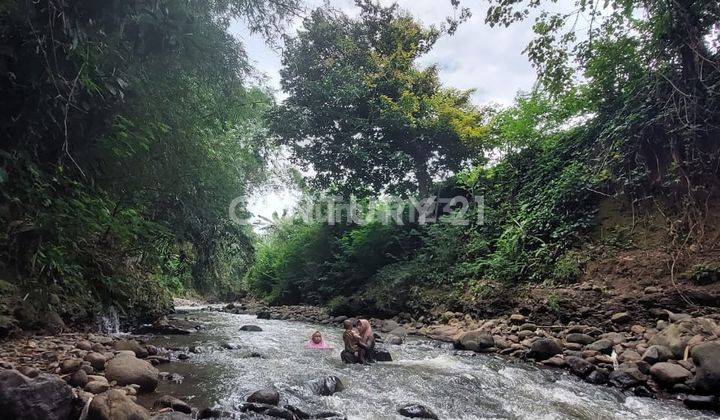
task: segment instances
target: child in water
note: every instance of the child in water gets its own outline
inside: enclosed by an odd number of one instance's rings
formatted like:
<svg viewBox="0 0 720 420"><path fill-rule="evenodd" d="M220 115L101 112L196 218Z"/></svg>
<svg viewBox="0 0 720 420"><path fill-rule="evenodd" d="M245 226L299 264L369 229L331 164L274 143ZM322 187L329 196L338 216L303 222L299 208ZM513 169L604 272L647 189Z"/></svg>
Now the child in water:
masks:
<svg viewBox="0 0 720 420"><path fill-rule="evenodd" d="M305 348L310 349L322 349L320 350L328 349L332 349L333 347L326 343L323 338L319 331L315 331L311 336L308 342L306 343Z"/></svg>
<svg viewBox="0 0 720 420"><path fill-rule="evenodd" d="M346 319L343 323L345 330L343 334L344 349L341 353L341 358L344 363L365 363L364 353L366 353L360 349L366 347L362 343L362 337L358 332L354 330L352 321Z"/></svg>

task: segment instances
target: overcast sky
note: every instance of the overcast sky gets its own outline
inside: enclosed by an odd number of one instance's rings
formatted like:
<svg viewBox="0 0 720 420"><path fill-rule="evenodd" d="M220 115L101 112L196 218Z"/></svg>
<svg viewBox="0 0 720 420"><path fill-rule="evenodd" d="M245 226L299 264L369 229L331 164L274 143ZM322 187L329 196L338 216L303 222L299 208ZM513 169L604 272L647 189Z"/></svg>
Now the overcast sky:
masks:
<svg viewBox="0 0 720 420"><path fill-rule="evenodd" d="M454 36L445 36L438 41L432 51L420 60L419 65L437 64L439 71L439 76L445 86L461 89L475 89L474 102L479 105L493 102L509 105L518 91L530 89L535 79L534 72L522 51L532 37L530 20L507 28L491 28L483 23L487 2L480 0L463 0L462 5L470 8L473 14L472 18L460 26ZM260 36L251 34L242 22L236 22L231 27L231 33L243 41L250 61L266 80L267 84L275 89L277 98L281 100L285 95L280 91L279 72L281 66L279 50L268 46ZM451 16L453 11L449 0L397 0L400 6L426 25L442 23L447 16ZM290 191L257 194L251 200L249 208L252 213L270 217L275 210L279 213L294 206L297 194ZM331 4L351 15L357 15L353 0L338 0ZM323 1L312 0L305 2L308 8L323 7ZM290 34L294 34L303 22L297 19L289 28ZM380 0L385 5L392 4L393 0Z"/></svg>

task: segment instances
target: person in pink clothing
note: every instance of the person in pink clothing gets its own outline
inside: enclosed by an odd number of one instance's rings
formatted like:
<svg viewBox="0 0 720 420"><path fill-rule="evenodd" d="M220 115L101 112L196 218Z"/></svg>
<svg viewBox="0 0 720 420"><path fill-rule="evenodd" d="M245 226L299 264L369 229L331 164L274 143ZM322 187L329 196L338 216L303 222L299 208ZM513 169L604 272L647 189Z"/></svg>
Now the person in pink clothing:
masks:
<svg viewBox="0 0 720 420"><path fill-rule="evenodd" d="M305 348L310 349L332 349L333 347L326 343L323 338L319 331L315 331L310 338L310 340L306 343Z"/></svg>

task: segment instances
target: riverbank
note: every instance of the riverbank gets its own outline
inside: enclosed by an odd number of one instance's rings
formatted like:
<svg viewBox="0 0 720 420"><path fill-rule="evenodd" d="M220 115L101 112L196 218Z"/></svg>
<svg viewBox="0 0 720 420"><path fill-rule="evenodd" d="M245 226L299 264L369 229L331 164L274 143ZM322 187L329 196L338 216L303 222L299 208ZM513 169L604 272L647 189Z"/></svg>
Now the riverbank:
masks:
<svg viewBox="0 0 720 420"><path fill-rule="evenodd" d="M479 354L494 354L510 362L529 363L550 370L566 370L591 384L612 386L628 395L681 400L690 408L717 410L718 370L719 351L717 315L695 317L687 314L658 311L655 325L641 325L625 312L613 313L606 328L578 323L544 325L535 323L532 315L517 314L485 320L447 310L438 316L415 317L405 313L389 319L370 319L380 339L392 354L405 353L403 342L416 336L453 344L453 355L464 358ZM69 418L112 419L132 414L136 418L211 418L224 415L207 402L198 407L175 397L179 394L158 392L169 388L162 384L183 380L177 370L208 352L226 354L227 363L237 360L260 361L267 355L248 350L246 346L232 341L204 342L205 326L191 315L179 320L174 315L169 321L163 320L137 329L135 335L113 335L81 332L50 335L24 335L0 343L0 394L14 412L21 412L36 404L43 411L37 418ZM256 301L207 306L188 301L176 312L248 314L256 316L258 323L273 319L302 322L306 325L320 324L336 332L346 316L331 316L322 308L307 306L268 307ZM248 402L237 405L236 415L247 410L287 416L288 409ZM189 337L155 345L160 337ZM168 345L172 342L195 343L199 340L203 345ZM261 388L257 378L249 385ZM301 338L307 333L297 331Z"/></svg>
<svg viewBox="0 0 720 420"><path fill-rule="evenodd" d="M547 312L529 313L514 313L489 319L478 319L470 315L452 311L416 316L406 313L388 319L368 318L381 339L390 344L399 344L409 335L416 335L453 344L456 350L479 353L494 353L510 359L530 362L554 369L565 369L589 383L615 387L626 393L638 396L680 400L690 408L720 410L718 399L720 392L720 314L713 312L711 307L699 307L694 310L699 316L662 309L645 310L637 307L622 306L612 303L619 310L606 312L601 316L584 316L585 322L576 322L543 324ZM269 307L253 301L225 305L223 312L254 314L259 318L306 321L339 326L348 316L331 316L322 308L307 306L291 306ZM647 289L646 295L661 294L659 290Z"/></svg>

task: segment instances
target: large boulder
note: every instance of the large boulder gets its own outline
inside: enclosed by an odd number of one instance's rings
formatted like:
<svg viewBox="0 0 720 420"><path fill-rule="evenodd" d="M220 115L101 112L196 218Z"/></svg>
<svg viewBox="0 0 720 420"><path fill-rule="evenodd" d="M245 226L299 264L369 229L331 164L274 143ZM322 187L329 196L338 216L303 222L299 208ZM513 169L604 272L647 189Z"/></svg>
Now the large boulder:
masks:
<svg viewBox="0 0 720 420"><path fill-rule="evenodd" d="M10 419L45 420L64 420L72 418L74 394L71 387L57 376L48 374L40 374L32 378L27 377L16 370L8 370L0 369L0 417Z"/></svg>
<svg viewBox="0 0 720 420"><path fill-rule="evenodd" d="M143 358L147 357L149 355L148 351L135 340L120 340L113 343L113 349L120 351L124 350L127 351L131 351L135 353L136 357Z"/></svg>
<svg viewBox="0 0 720 420"><path fill-rule="evenodd" d="M650 369L650 374L657 382L668 386L683 382L692 376L692 373L680 365L666 362L660 362L653 365Z"/></svg>
<svg viewBox="0 0 720 420"><path fill-rule="evenodd" d="M694 379L694 385L698 390L714 394L720 394L720 342L709 342L694 346L691 352L693 361L696 367L696 375Z"/></svg>
<svg viewBox="0 0 720 420"><path fill-rule="evenodd" d="M682 320L676 323L671 324L653 337L649 342L650 345L661 345L669 348L675 358L679 359L683 358L685 349L688 345L691 339L696 336L705 337L716 335L720 335L720 330L715 322L708 318L699 317Z"/></svg>
<svg viewBox="0 0 720 420"><path fill-rule="evenodd" d="M669 348L661 345L652 345L644 352L642 356L642 360L650 364L654 364L660 362L664 362L668 360L672 357L672 353Z"/></svg>
<svg viewBox="0 0 720 420"><path fill-rule="evenodd" d="M530 357L536 360L542 361L551 358L551 357L562 353L562 347L558 341L553 339L539 339L531 344L529 356Z"/></svg>
<svg viewBox="0 0 720 420"><path fill-rule="evenodd" d="M132 401L125 393L117 389L112 389L97 395L92 400L89 407L87 419L90 420L145 420L150 418L150 414L146 409Z"/></svg>
<svg viewBox="0 0 720 420"><path fill-rule="evenodd" d="M271 405L278 405L280 400L280 395L278 391L272 388L266 388L253 392L251 395L247 397L247 401L251 403L257 403Z"/></svg>
<svg viewBox="0 0 720 420"><path fill-rule="evenodd" d="M137 358L127 354L120 354L105 364L105 376L110 381L116 381L120 385L125 385L136 384L140 385L140 390L144 392L151 392L157 387L159 371L146 361Z"/></svg>
<svg viewBox="0 0 720 420"><path fill-rule="evenodd" d="M438 419L438 417L432 410L425 406L420 404L405 404L397 408L398 413L405 417L411 418L432 419Z"/></svg>
<svg viewBox="0 0 720 420"><path fill-rule="evenodd" d="M459 349L470 350L477 352L482 352L494 346L494 338L489 334L480 330L463 333L454 343L455 347Z"/></svg>
<svg viewBox="0 0 720 420"><path fill-rule="evenodd" d="M325 396L329 396L337 392L339 392L345 389L344 385L338 377L334 376L328 376L328 377L316 379L309 382L308 384L310 388L315 395Z"/></svg>

